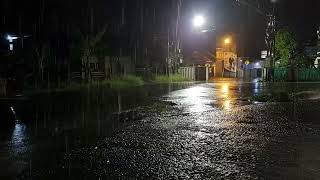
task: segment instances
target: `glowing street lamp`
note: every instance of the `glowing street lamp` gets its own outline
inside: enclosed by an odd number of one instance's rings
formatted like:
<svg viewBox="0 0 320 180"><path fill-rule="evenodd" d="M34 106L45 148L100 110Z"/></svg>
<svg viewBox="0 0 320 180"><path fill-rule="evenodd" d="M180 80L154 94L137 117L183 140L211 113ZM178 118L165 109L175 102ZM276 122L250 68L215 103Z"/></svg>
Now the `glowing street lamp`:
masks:
<svg viewBox="0 0 320 180"><path fill-rule="evenodd" d="M12 51L13 51L13 40L19 39L17 38L19 37L9 35L5 38L9 41L9 50Z"/></svg>
<svg viewBox="0 0 320 180"><path fill-rule="evenodd" d="M202 27L203 25L204 27L205 22L205 18L203 16L199 15L198 15L194 17L193 21L193 25L198 28Z"/></svg>
<svg viewBox="0 0 320 180"><path fill-rule="evenodd" d="M23 39L31 36L27 35L23 36L21 36L7 35L6 38L9 42L9 50L12 51L13 51L13 41L19 39L19 38L22 39L22 48L23 46Z"/></svg>
<svg viewBox="0 0 320 180"><path fill-rule="evenodd" d="M12 41L18 39L18 37L14 36L8 35L7 38L7 39L10 43L14 42Z"/></svg>
<svg viewBox="0 0 320 180"><path fill-rule="evenodd" d="M225 45L227 45L231 44L232 41L231 38L227 37L229 38L225 38L224 41Z"/></svg>

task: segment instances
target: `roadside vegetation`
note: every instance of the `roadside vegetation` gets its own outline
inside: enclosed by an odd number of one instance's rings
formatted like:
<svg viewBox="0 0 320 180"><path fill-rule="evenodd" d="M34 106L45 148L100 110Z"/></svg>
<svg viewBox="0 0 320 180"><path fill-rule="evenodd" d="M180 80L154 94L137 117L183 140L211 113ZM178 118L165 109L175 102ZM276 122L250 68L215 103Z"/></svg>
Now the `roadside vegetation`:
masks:
<svg viewBox="0 0 320 180"><path fill-rule="evenodd" d="M276 40L275 47L275 64L274 77L274 81L279 82L295 81L304 82L311 82L320 80L320 76L318 68L315 67L315 62L316 54L307 53L305 45L302 44L297 40L295 31L287 27L286 27L277 31L275 39Z"/></svg>
<svg viewBox="0 0 320 180"><path fill-rule="evenodd" d="M279 30L276 34L276 44L275 48L276 52L276 64L278 68L314 68L314 59L307 55L305 51L304 50L305 47L298 43L298 41L296 37L296 33L294 31L287 27L288 28L283 28Z"/></svg>
<svg viewBox="0 0 320 180"><path fill-rule="evenodd" d="M113 77L109 80L93 82L89 84L83 83L84 84L76 83L67 84L61 85L58 89L57 87L45 88L40 88L36 89L30 88L24 92L26 93L24 94L30 95L46 93L55 93L70 92L74 92L79 91L83 88L94 87L100 86L98 87L107 87L111 89L116 90L128 88L141 86L145 84L141 77L136 76L132 75L125 75L127 76L117 77Z"/></svg>
<svg viewBox="0 0 320 180"><path fill-rule="evenodd" d="M190 80L184 77L180 74L173 74L169 76L165 75L160 75L155 77L153 81L153 82L158 83L163 83L178 82L183 82L190 81Z"/></svg>
<svg viewBox="0 0 320 180"><path fill-rule="evenodd" d="M133 87L140 86L144 85L144 82L142 78L137 76L131 75L125 75L127 76L117 77L113 77L109 80L104 81L103 84L111 85L109 86L112 88L119 89L124 88L128 88Z"/></svg>

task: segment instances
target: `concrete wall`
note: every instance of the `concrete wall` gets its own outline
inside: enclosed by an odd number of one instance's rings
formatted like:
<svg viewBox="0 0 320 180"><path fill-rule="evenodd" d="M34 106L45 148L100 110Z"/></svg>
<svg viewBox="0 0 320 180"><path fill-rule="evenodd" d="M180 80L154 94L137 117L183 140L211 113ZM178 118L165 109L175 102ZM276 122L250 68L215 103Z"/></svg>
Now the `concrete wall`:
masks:
<svg viewBox="0 0 320 180"><path fill-rule="evenodd" d="M238 69L237 72L237 78L243 78L244 76L244 70L242 69Z"/></svg>
<svg viewBox="0 0 320 180"><path fill-rule="evenodd" d="M224 69L224 62L222 61L217 61L215 64L214 78L215 77L223 77Z"/></svg>
<svg viewBox="0 0 320 180"><path fill-rule="evenodd" d="M236 78L236 73L234 72L226 71L223 73L223 77L226 78Z"/></svg>
<svg viewBox="0 0 320 180"><path fill-rule="evenodd" d="M263 73L264 73L262 69L244 69L244 74L243 78L248 79L262 78L263 77Z"/></svg>

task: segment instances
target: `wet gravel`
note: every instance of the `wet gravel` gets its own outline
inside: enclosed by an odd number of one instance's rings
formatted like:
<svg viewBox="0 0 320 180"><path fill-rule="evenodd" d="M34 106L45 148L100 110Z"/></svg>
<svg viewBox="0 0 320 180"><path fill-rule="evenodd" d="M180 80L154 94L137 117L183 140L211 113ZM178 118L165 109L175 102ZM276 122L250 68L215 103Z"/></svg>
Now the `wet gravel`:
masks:
<svg viewBox="0 0 320 180"><path fill-rule="evenodd" d="M320 119L318 115L320 104L320 100L274 103L264 103L256 104L252 103L242 104L236 101L226 103L232 96L227 97L222 94L220 99L211 95L207 87L200 86L200 92L193 97L180 95L189 90L181 90L178 97L174 93L150 106L138 109L140 118L132 122L123 129L112 136L99 141L94 145L74 150L67 154L56 169L34 171L31 175L27 173L20 178L42 179L46 178L81 179L320 179Z"/></svg>

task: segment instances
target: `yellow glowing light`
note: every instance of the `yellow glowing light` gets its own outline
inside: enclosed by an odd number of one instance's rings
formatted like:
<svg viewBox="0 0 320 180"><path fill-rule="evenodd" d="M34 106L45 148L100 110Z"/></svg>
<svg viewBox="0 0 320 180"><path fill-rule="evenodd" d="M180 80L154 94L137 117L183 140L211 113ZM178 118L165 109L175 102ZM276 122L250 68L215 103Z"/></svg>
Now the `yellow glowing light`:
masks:
<svg viewBox="0 0 320 180"><path fill-rule="evenodd" d="M226 44L230 44L231 42L231 38L225 38L224 43Z"/></svg>

